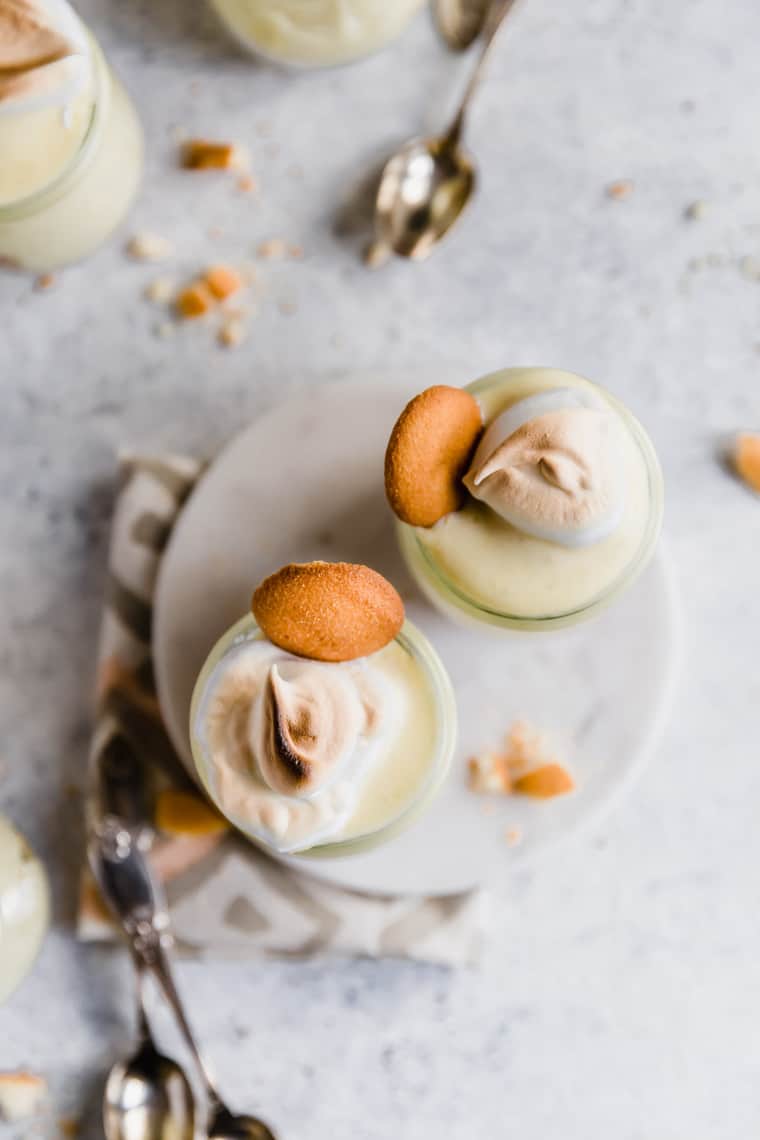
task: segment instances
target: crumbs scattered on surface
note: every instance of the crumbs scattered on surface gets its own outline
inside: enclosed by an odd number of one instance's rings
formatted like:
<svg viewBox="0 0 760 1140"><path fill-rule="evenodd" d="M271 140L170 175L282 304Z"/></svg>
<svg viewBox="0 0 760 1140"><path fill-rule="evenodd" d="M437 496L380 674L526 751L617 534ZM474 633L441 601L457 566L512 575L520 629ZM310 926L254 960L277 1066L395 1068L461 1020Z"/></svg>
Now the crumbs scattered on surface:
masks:
<svg viewBox="0 0 760 1140"><path fill-rule="evenodd" d="M224 322L220 328L217 336L218 342L222 347L229 348L234 348L240 345L247 337L247 329L243 321L238 318L231 317Z"/></svg>
<svg viewBox="0 0 760 1140"><path fill-rule="evenodd" d="M219 142L198 138L186 140L182 145L180 151L180 161L183 168L190 170L231 170L242 171L248 167L248 156L244 148L229 142Z"/></svg>
<svg viewBox="0 0 760 1140"><path fill-rule="evenodd" d="M258 184L255 178L250 174L244 174L237 180L237 188L244 193L254 193L258 188Z"/></svg>
<svg viewBox="0 0 760 1140"><path fill-rule="evenodd" d="M257 256L262 259L267 260L284 260L288 254L288 244L282 238L271 238L260 243L257 248Z"/></svg>
<svg viewBox="0 0 760 1140"><path fill-rule="evenodd" d="M184 320L193 320L203 316L211 310L215 304L215 299L204 279L197 279L182 289L177 296L175 304L178 316Z"/></svg>
<svg viewBox="0 0 760 1140"><path fill-rule="evenodd" d="M735 440L731 458L735 472L751 490L760 493L760 433L743 432L738 434Z"/></svg>
<svg viewBox="0 0 760 1140"><path fill-rule="evenodd" d="M605 191L606 196L613 200L624 200L631 196L635 188L634 182L630 179L620 179L607 184Z"/></svg>
<svg viewBox="0 0 760 1140"><path fill-rule="evenodd" d="M523 836L522 830L518 827L510 827L505 832L504 837L505 841L509 847L516 847L522 842Z"/></svg>
<svg viewBox="0 0 760 1140"><path fill-rule="evenodd" d="M503 751L487 751L468 760L468 786L474 793L506 795L514 793L540 798L549 798L571 792L576 787L570 773L553 755L543 734L525 722L517 721L509 730Z"/></svg>
<svg viewBox="0 0 760 1140"><path fill-rule="evenodd" d="M47 1082L42 1076L29 1072L17 1071L15 1072L0 1072L0 1121L15 1122L27 1120L41 1113L46 1106L48 1090Z"/></svg>
<svg viewBox="0 0 760 1140"><path fill-rule="evenodd" d="M689 204L684 210L684 219L691 221L698 221L703 219L708 212L709 208L707 202L700 200L696 200Z"/></svg>
<svg viewBox="0 0 760 1140"><path fill-rule="evenodd" d="M58 279L56 275L52 273L45 273L40 275L36 278L33 286L35 291L40 292L44 292L49 290L57 284Z"/></svg>
<svg viewBox="0 0 760 1140"><path fill-rule="evenodd" d="M170 241L163 236L150 232L143 232L133 236L128 242L125 248L128 256L134 260L156 262L165 260L173 254L173 247Z"/></svg>
<svg viewBox="0 0 760 1140"><path fill-rule="evenodd" d="M155 304L168 304L172 302L176 294L176 284L173 279L166 277L160 277L149 283L144 290L144 295L146 299Z"/></svg>

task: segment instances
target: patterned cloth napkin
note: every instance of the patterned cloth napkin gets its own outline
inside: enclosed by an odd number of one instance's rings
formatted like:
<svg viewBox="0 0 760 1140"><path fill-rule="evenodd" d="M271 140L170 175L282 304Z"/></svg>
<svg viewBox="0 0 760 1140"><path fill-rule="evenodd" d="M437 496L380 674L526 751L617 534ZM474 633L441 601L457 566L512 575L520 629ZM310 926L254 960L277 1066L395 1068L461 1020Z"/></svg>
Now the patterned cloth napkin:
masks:
<svg viewBox="0 0 760 1140"><path fill-rule="evenodd" d="M98 657L97 716L91 751L89 813L94 811L95 769L104 750L122 741L150 772L156 837L151 856L167 890L179 952L191 956L275 954L293 956L325 951L368 956L398 956L451 965L470 963L478 957L484 926L484 898L479 891L433 898L366 895L335 886L276 862L229 828L202 796L174 751L162 723L153 677L151 647L152 599L162 554L182 506L204 469L198 461L184 456L141 457L125 456L120 464L120 483L112 529L107 586ZM79 936L86 940L109 940L116 937L88 871L84 870L79 915Z"/></svg>

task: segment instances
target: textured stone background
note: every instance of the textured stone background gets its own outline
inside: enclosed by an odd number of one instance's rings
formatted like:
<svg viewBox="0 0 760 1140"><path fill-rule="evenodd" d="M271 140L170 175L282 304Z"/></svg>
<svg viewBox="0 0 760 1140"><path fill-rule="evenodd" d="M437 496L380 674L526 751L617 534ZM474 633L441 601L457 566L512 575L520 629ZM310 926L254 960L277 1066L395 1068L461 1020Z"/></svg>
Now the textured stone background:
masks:
<svg viewBox="0 0 760 1140"><path fill-rule="evenodd" d="M462 65L440 49L424 14L395 48L352 69L294 76L255 66L237 51L198 0L83 0L81 6L140 108L148 140L147 179L123 236L41 295L20 277L0 280L0 532L1 808L22 826L53 868L57 921L32 978L0 1013L0 1067L24 1063L50 1072L59 1110L84 1115L84 1140L98 1136L96 1108L102 1074L130 1037L130 989L122 956L77 948L70 934L82 830L75 786L81 784L88 730L88 704L116 447L123 443L209 451L289 386L344 372L461 363L462 380L506 363L556 363L599 379L630 403L656 436L669 482L668 537L680 569L688 635L688 665L664 747L625 803L593 834L503 885L483 971L458 973L389 962L183 966L196 1020L232 1098L270 1114L286 1140L497 1137L641 1140L747 1140L758 1119L760 913L757 744L760 505L724 472L716 458L724 432L760 424L760 286L740 263L760 254L760 87L756 81L760 10L755 0L598 0L572 5L525 0L498 47L471 124L470 142L482 163L481 195L456 236L423 267L398 263L372 275L359 264L361 179L399 139L441 121ZM138 229L156 230L176 243L178 274L218 257L236 261L275 235L304 245L304 261L263 267L264 294L246 346L224 354L205 328L156 337L156 313L139 296L155 272L124 260L123 238ZM177 172L172 127L248 142L262 190L255 198L236 193L228 179ZM604 185L622 177L636 181L628 200L609 201ZM683 218L694 199L708 203L703 219Z"/></svg>

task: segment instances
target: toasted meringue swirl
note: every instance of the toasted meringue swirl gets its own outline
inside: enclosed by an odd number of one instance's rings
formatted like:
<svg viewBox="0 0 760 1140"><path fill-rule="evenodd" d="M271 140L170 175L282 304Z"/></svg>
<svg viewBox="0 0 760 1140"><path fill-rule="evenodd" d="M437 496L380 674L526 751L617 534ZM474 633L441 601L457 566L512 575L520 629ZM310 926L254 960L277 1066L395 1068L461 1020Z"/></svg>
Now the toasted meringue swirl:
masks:
<svg viewBox="0 0 760 1140"><path fill-rule="evenodd" d="M618 428L614 416L594 397L567 390L555 390L518 402L495 419L486 431L464 481L470 493L519 530L536 537L568 546L587 545L600 541L617 527L624 511L624 491L619 471Z"/></svg>
<svg viewBox="0 0 760 1140"><path fill-rule="evenodd" d="M82 30L68 5L59 0L0 0L0 111L44 103L63 106L84 81L86 46Z"/></svg>
<svg viewBox="0 0 760 1140"><path fill-rule="evenodd" d="M272 790L289 796L309 796L327 784L356 747L368 719L357 689L342 672L314 665L299 664L290 668L290 679L286 679L282 671L286 666L273 664L269 669L263 689L252 710L251 725L251 750L263 779Z"/></svg>

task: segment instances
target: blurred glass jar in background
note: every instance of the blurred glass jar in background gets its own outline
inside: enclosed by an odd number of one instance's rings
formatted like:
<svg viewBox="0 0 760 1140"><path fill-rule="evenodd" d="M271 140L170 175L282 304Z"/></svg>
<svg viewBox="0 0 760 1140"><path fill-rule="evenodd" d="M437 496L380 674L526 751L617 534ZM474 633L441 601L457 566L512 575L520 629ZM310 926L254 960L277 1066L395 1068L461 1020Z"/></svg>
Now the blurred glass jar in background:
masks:
<svg viewBox="0 0 760 1140"><path fill-rule="evenodd" d="M137 116L123 88L112 75L98 45L65 0L0 0L0 262L14 268L44 272L83 258L97 248L122 220L137 190L142 172L143 139Z"/></svg>
<svg viewBox="0 0 760 1140"><path fill-rule="evenodd" d="M47 929L49 918L49 888L43 867L24 839L7 820L0 817L0 1002L4 1001L16 988L31 969Z"/></svg>
<svg viewBox="0 0 760 1140"><path fill-rule="evenodd" d="M425 0L210 0L218 14L235 36L246 48L271 60L301 67L323 67L347 63L379 51L403 32L415 14L424 6Z"/></svg>

